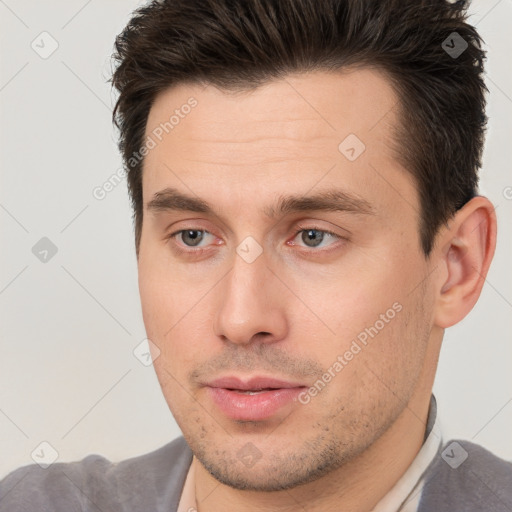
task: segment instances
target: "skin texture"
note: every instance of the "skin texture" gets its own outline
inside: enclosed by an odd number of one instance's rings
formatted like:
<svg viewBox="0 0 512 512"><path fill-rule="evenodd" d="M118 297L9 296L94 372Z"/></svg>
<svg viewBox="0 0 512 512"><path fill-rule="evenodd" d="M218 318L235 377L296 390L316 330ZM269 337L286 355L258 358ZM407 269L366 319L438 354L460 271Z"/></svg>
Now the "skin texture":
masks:
<svg viewBox="0 0 512 512"><path fill-rule="evenodd" d="M477 300L494 251L496 224L491 203L480 196L471 201L439 232L432 255L427 259L420 248L418 195L412 176L398 164L393 151L393 128L397 122L397 97L386 78L373 69L291 75L246 93L230 94L210 86L182 84L160 93L152 107L146 129L147 136L192 96L198 103L146 156L143 177L144 217L139 256L139 285L147 336L156 345L154 365L164 396L193 452L198 510L371 510L404 473L422 445L435 371L444 329L464 318ZM246 380L252 376L269 376L312 386L350 347L359 334L374 324L395 304L401 308L307 405L294 400L268 419L252 422L231 420L214 404L202 383L228 374ZM271 219L262 211L284 194L308 195L329 191L335 187L366 201L373 212L299 211ZM154 194L168 187L209 202L217 214L146 209ZM352 162L337 147L351 133L365 144L365 151ZM250 235L264 251L250 264L235 251ZM252 445L261 457L249 468L238 455ZM181 234L169 237L180 230L199 230L200 244ZM321 230L311 242L306 233L311 229Z"/></svg>

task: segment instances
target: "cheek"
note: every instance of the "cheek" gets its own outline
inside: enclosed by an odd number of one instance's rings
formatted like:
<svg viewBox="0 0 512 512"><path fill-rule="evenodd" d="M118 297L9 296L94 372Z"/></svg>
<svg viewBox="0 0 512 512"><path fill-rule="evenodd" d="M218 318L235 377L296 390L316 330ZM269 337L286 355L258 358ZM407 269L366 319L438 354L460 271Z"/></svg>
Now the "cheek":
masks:
<svg viewBox="0 0 512 512"><path fill-rule="evenodd" d="M330 380L325 389L318 394L314 408L327 417L340 422L340 426L357 435L358 429L363 431L368 427L369 436L377 425L385 424L409 400L417 386L423 366L428 333L424 316L417 318L421 313L413 303L401 303L402 309L388 315L388 324L372 311L364 313L372 320L366 322L360 316L357 322L365 324L365 328L352 330L357 334L340 337L329 345L329 350L325 345L322 360L326 372L322 378ZM328 376L329 369L336 375L332 379Z"/></svg>
<svg viewBox="0 0 512 512"><path fill-rule="evenodd" d="M199 300L206 292L193 286L170 269L168 262L158 263L158 258L151 258L142 253L139 262L139 288L143 319L148 338L158 347L160 354L154 362L155 371L163 388L168 389L170 397L180 393L180 385L187 386L188 372L197 365L200 354L197 346L204 343L206 331L205 305L206 298Z"/></svg>
<svg viewBox="0 0 512 512"><path fill-rule="evenodd" d="M429 332L428 305L424 304L424 293L418 285L425 276L425 268L420 268L421 261L400 261L404 258L399 254L382 254L366 261L362 258L347 270L343 269L336 275L317 280L314 288L303 288L301 297L316 315L308 315L311 320L297 319L296 331L298 339L311 340L309 349L314 349L318 362L328 369L342 356L344 367L341 380L353 382L360 380L372 369L385 375L390 381L394 381L400 367L405 381L409 382L420 368ZM414 370L403 370L404 366Z"/></svg>
<svg viewBox="0 0 512 512"><path fill-rule="evenodd" d="M198 405L197 401L188 390L188 385L187 374L184 370L184 364L180 362L174 357L169 357L169 354L163 353L154 363L155 371L165 400L172 414L182 429L187 428L187 424L193 416L201 417L203 412Z"/></svg>
<svg viewBox="0 0 512 512"><path fill-rule="evenodd" d="M167 303L170 297L166 295L162 285L162 281L151 267L139 262L139 289L143 319L148 337L160 347L162 335L165 330L165 326L170 318L168 313L169 311ZM170 328L169 324L166 329Z"/></svg>
<svg viewBox="0 0 512 512"><path fill-rule="evenodd" d="M379 331L384 330L396 317L404 296L393 275L383 275L382 273L368 274L353 272L329 281L323 287L321 282L317 282L314 290L309 292L303 299L306 304L311 304L311 310L316 313L318 319L312 319L311 327L318 323L318 328L322 327L322 331L337 343L339 349L343 349L346 344L359 335L362 339L367 329L372 329L376 323Z"/></svg>
<svg viewBox="0 0 512 512"><path fill-rule="evenodd" d="M173 328L185 314L186 310L192 308L191 287L185 284L172 264L169 257L156 243L149 243L145 244L141 242L141 247L138 265L138 282L143 316L146 330L157 339L163 341L164 337L168 336Z"/></svg>

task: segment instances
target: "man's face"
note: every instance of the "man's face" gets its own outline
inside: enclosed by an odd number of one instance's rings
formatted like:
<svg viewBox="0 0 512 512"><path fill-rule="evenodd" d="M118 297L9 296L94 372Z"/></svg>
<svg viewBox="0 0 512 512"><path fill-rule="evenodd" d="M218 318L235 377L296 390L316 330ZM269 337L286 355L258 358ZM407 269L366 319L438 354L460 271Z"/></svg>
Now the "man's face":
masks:
<svg viewBox="0 0 512 512"><path fill-rule="evenodd" d="M412 178L397 162L391 149L392 131L397 122L397 99L386 78L371 69L348 72L298 75L267 84L248 93L230 95L211 86L181 85L161 93L152 106L145 133L157 143L146 156L143 177L144 216L139 257L139 283L147 337L161 350L154 364L165 398L188 443L202 464L219 480L234 487L261 490L285 488L320 477L370 447L403 412L412 397L425 392L426 349L431 338L433 298L427 277L431 269L419 246L419 198ZM171 198L170 190L207 203L212 211L181 210L185 203ZM341 209L325 209L308 198L336 200ZM174 114L168 134L160 128Z"/></svg>

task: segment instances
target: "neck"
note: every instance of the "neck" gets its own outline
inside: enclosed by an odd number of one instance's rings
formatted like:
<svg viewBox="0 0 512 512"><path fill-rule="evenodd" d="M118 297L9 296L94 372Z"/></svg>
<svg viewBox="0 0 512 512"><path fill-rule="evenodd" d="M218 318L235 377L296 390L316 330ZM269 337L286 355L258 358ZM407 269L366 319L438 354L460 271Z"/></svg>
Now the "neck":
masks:
<svg viewBox="0 0 512 512"><path fill-rule="evenodd" d="M194 457L193 469L195 476L198 512L212 512L220 510L236 510L240 512L268 511L277 512L291 511L301 507L309 512L348 510L355 512L369 512L387 494L411 464L423 444L430 400L430 390L421 389L421 393L415 393L407 406L391 427L365 451L343 466L318 480L290 490L267 493L237 490L220 483L210 475Z"/></svg>

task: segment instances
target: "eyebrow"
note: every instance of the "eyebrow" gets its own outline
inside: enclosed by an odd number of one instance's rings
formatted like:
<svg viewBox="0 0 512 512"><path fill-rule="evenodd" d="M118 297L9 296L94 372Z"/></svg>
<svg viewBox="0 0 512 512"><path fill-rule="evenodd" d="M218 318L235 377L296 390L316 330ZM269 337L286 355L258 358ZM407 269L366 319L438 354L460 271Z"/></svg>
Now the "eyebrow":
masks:
<svg viewBox="0 0 512 512"><path fill-rule="evenodd" d="M288 214L297 212L314 211L346 212L356 214L375 215L375 210L369 202L362 198L339 189L329 189L308 196L298 195L279 196L275 204L262 209L263 214L272 219ZM204 200L184 193L172 188L166 188L155 193L151 200L147 204L147 210L155 212L168 211L180 211L204 213L217 216L213 207Z"/></svg>

